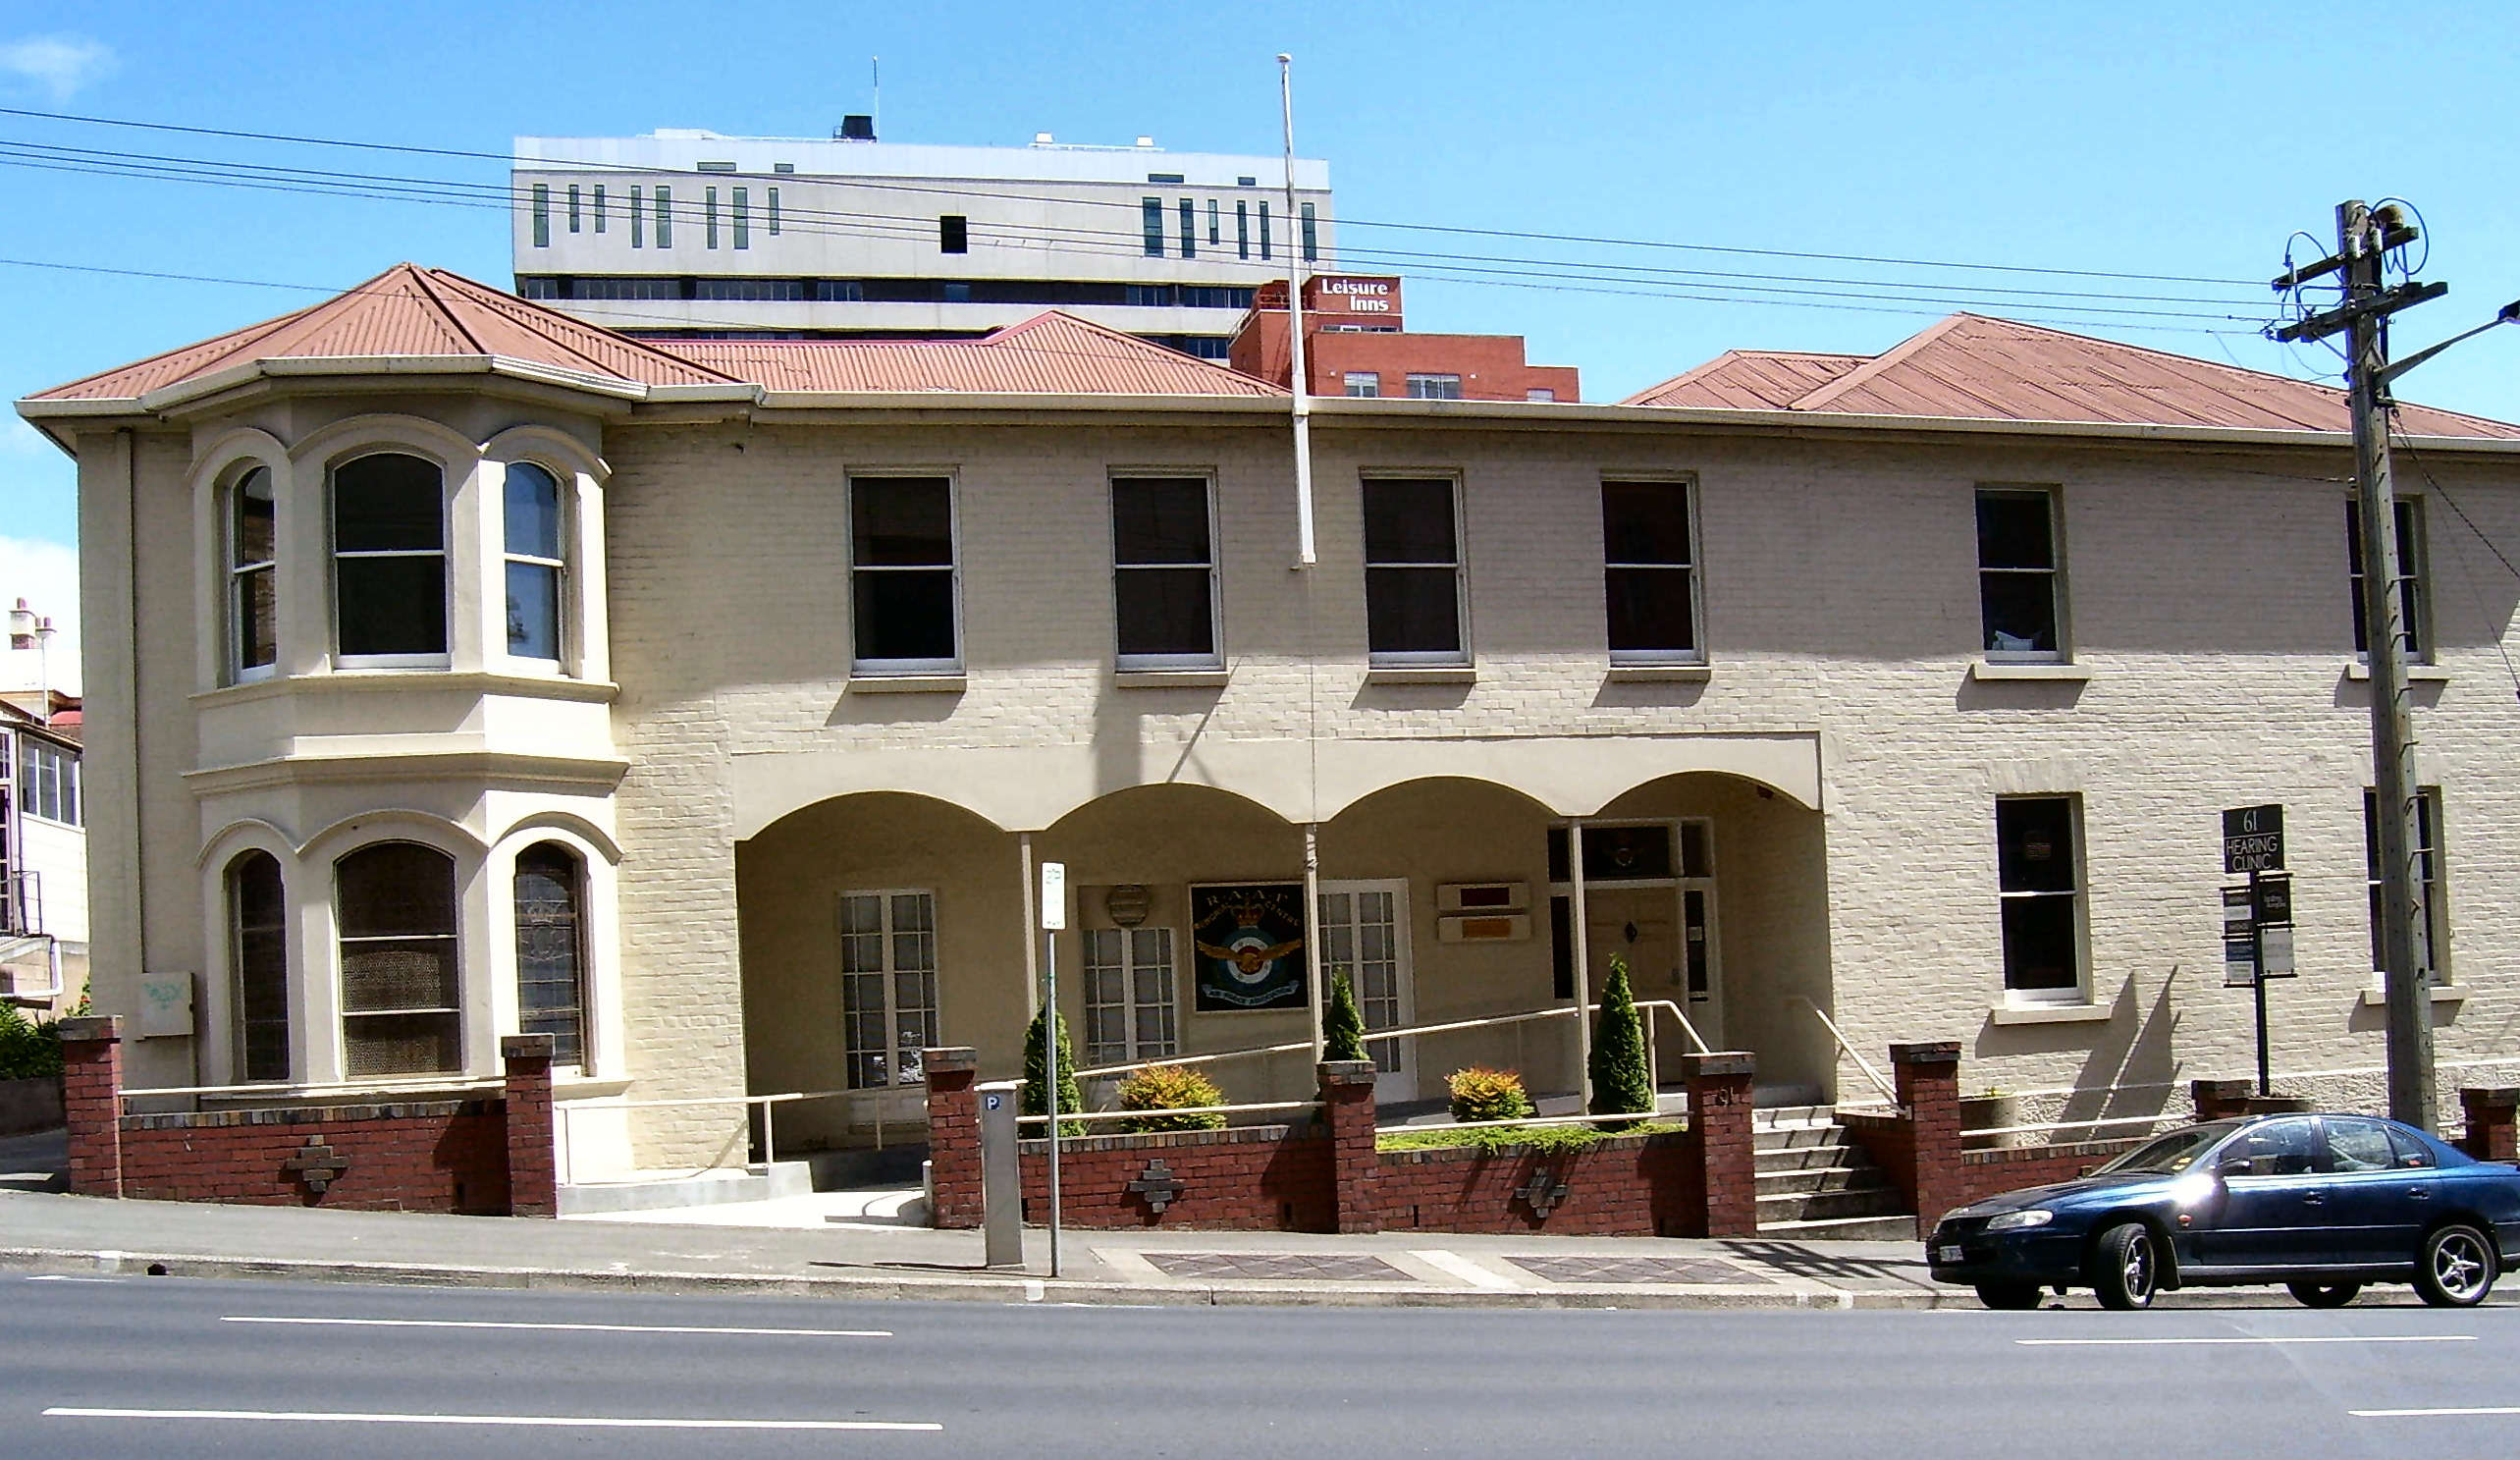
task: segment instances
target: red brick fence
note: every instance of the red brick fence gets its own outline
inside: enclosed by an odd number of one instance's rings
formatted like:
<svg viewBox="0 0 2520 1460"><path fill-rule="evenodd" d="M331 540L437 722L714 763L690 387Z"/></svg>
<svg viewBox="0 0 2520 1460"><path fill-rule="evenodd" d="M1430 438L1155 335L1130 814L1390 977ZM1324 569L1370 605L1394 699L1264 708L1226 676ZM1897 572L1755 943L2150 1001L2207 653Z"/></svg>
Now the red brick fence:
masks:
<svg viewBox="0 0 2520 1460"><path fill-rule="evenodd" d="M1183 1227L1345 1232L1400 1230L1747 1236L1756 1229L1750 1125L1751 1058L1747 1054L1713 1054L1687 1058L1688 1129L1679 1133L1610 1137L1577 1152L1449 1149L1376 1152L1372 1063L1328 1061L1317 1066L1321 1117L1307 1123L1138 1135L1075 1137L1061 1140L1062 1221L1081 1228ZM967 1049L926 1052L935 1224L977 1227L982 1214L975 1060ZM1020 1143L1027 1216L1046 1208L1046 1142Z"/></svg>
<svg viewBox="0 0 2520 1460"><path fill-rule="evenodd" d="M552 1038L545 1034L503 1039L504 1087L496 1092L391 1102L328 1103L300 1100L285 1105L164 1113L124 1114L119 1019L98 1017L62 1020L64 1101L73 1192L91 1195L207 1202L550 1217L557 1213L557 1183L552 1106Z"/></svg>

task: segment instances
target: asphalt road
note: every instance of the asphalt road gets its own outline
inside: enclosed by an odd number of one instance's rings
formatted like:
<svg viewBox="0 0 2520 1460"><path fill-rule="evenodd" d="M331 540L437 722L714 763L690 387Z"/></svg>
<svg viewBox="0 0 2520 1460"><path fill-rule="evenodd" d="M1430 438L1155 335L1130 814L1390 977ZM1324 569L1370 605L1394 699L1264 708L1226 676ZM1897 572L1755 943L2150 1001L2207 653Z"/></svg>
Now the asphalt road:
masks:
<svg viewBox="0 0 2520 1460"><path fill-rule="evenodd" d="M2192 1308L2125 1316L2092 1311L1773 1313L1359 1309L1129 1309L911 1302L874 1304L17 1275L0 1277L0 1456L530 1457L943 1456L1637 1455L1930 1457L2128 1455L2506 1457L2520 1450L2520 1306L2443 1313L2401 1304L2338 1311Z"/></svg>

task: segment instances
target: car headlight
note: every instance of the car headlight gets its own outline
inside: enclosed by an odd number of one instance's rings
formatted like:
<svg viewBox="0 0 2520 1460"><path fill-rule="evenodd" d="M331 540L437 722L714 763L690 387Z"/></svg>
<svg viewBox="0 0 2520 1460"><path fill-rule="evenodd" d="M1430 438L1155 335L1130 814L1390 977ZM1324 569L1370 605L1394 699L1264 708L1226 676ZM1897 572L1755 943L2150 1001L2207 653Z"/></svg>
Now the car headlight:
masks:
<svg viewBox="0 0 2520 1460"><path fill-rule="evenodd" d="M1990 1232L2044 1226L2054 1220L2054 1212L2043 1209L2030 1209L1998 1215L1987 1221L1985 1229Z"/></svg>

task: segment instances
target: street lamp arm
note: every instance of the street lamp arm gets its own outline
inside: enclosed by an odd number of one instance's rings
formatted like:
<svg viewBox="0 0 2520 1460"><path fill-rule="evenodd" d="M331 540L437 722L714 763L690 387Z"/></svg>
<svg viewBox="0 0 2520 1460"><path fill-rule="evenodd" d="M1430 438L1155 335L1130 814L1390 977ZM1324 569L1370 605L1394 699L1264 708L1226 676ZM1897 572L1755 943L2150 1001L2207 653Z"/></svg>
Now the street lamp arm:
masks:
<svg viewBox="0 0 2520 1460"><path fill-rule="evenodd" d="M2386 366L2376 372L2376 383L2384 389L2398 377L2433 358L2452 347L2501 325L2520 322L2520 300L2515 300L2498 311L2494 318Z"/></svg>

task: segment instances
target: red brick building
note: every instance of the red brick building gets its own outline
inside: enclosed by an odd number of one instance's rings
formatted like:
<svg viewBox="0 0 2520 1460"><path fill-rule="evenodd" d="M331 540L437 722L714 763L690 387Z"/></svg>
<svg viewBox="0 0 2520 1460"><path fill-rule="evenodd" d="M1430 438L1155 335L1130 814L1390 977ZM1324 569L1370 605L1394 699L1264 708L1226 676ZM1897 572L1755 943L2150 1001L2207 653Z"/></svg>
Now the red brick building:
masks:
<svg viewBox="0 0 2520 1460"><path fill-rule="evenodd" d="M1403 326L1401 280L1392 276L1323 275L1306 280L1304 318L1308 390L1314 395L1515 401L1577 402L1580 398L1579 372L1573 367L1528 365L1523 337L1410 333ZM1293 383L1285 305L1286 282L1261 286L1231 346L1229 362L1236 369L1285 387Z"/></svg>

